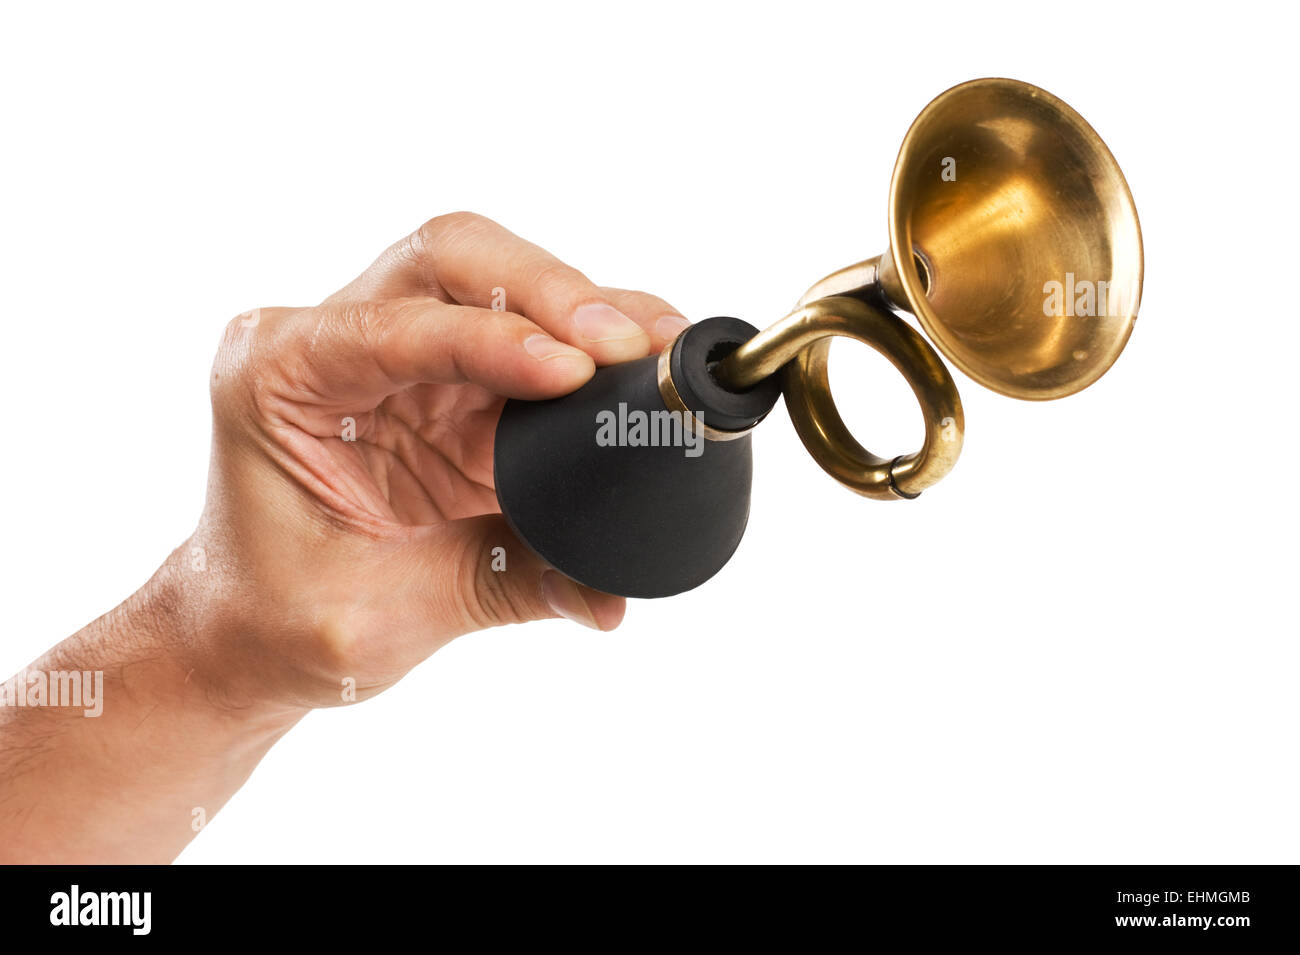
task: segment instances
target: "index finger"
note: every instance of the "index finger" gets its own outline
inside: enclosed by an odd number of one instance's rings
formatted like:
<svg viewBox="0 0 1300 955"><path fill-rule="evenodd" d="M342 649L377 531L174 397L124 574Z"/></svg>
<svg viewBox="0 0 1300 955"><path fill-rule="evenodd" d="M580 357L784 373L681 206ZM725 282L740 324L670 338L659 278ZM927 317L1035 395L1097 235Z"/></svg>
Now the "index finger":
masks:
<svg viewBox="0 0 1300 955"><path fill-rule="evenodd" d="M471 213L459 212L434 218L383 256L375 267L387 271L387 286L406 286L400 294L444 294L459 304L522 314L559 340L586 351L600 365L641 358L650 352L651 337L645 328L626 314L607 292L539 246L524 240L490 219Z"/></svg>

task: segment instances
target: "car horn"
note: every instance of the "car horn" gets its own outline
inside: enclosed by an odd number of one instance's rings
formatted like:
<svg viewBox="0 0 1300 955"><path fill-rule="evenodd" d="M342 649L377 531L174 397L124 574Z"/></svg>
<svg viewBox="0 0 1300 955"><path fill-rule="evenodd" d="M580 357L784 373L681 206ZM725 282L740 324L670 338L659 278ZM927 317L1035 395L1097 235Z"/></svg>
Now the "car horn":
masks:
<svg viewBox="0 0 1300 955"><path fill-rule="evenodd" d="M962 447L964 416L954 379L927 340L895 312L909 312L943 355L974 381L1004 395L1027 400L1055 399L1081 391L1109 370L1128 340L1139 308L1143 270L1141 231L1134 203L1119 166L1098 134L1069 105L1038 87L1009 79L978 79L947 90L924 108L905 136L894 167L888 201L889 249L883 254L835 272L813 284L790 313L762 332L737 318L709 318L687 328L657 356L599 369L584 387L557 400L506 402L495 436L496 490L502 512L519 537L556 569L591 588L631 597L664 597L696 587L718 572L738 547L748 518L752 477L751 434L781 395L806 450L833 478L863 496L881 500L913 500L952 470ZM854 439L835 407L828 379L829 347L835 336L856 339L884 354L909 383L925 415L925 439L919 451L887 459L871 453Z"/></svg>

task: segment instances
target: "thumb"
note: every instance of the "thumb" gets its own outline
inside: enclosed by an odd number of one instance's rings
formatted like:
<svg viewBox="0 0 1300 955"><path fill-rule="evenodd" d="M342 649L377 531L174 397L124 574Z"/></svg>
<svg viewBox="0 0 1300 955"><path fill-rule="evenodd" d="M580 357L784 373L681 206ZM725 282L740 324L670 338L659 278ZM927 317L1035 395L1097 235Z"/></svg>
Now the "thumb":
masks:
<svg viewBox="0 0 1300 955"><path fill-rule="evenodd" d="M616 628L625 614L626 599L579 585L549 566L515 536L502 516L494 514L456 520L437 527L434 546L436 568L432 584L438 596L438 612L448 633L461 634L504 624L559 617L564 617L602 632Z"/></svg>

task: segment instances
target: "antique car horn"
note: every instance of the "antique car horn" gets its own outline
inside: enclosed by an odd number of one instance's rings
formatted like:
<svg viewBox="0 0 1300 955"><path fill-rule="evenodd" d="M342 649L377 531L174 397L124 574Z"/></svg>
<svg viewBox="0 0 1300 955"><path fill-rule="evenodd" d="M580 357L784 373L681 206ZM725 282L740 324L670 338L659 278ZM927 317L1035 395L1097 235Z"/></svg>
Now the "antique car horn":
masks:
<svg viewBox="0 0 1300 955"><path fill-rule="evenodd" d="M601 369L574 394L543 402L508 401L495 436L496 488L501 510L520 538L559 571L595 589L632 597L665 597L697 586L719 571L738 546L748 517L752 470L749 432L770 412L780 392L805 448L830 475L862 496L884 500L914 498L952 470L961 449L964 421L959 395L947 369L923 336L891 310L912 313L937 348L971 379L1001 394L1032 401L1059 398L1082 390L1103 375L1125 347L1139 308L1143 269L1141 230L1130 191L1113 156L1093 129L1068 105L1040 88L1009 79L979 79L938 95L918 116L904 138L892 175L888 206L889 251L824 277L803 296L795 310L763 332L736 318L708 318L689 327L659 355ZM834 405L828 379L829 346L833 336L851 337L881 351L908 381L925 415L925 439L920 451L891 458L874 456L852 437Z"/></svg>

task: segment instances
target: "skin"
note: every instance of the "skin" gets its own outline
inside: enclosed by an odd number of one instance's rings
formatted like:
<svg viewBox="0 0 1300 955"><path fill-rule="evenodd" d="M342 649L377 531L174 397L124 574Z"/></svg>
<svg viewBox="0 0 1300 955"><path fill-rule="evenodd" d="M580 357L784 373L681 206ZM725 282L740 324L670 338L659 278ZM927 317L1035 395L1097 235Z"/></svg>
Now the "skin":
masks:
<svg viewBox="0 0 1300 955"><path fill-rule="evenodd" d="M34 662L27 670L104 671L103 713L95 719L72 707L0 706L0 862L151 863L172 861L201 827L236 792L276 740L313 708L359 701L381 692L455 636L494 626L563 616L604 631L620 624L626 601L581 587L548 567L512 536L496 506L492 468L493 432L505 398L544 399L574 391L602 365L640 358L666 345L687 323L670 305L646 293L597 287L586 276L482 216L458 212L436 218L390 248L361 276L315 308L266 308L237 317L226 327L212 371L213 443L206 505L197 529L138 593ZM506 549L507 572L491 570L496 547ZM346 418L354 422L355 440L345 440Z"/></svg>

